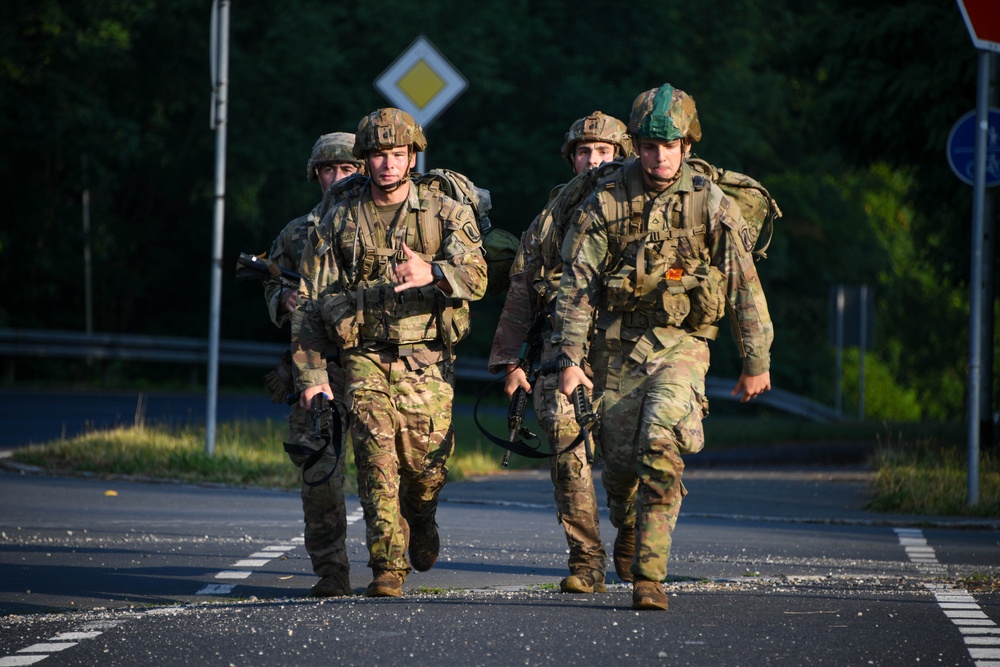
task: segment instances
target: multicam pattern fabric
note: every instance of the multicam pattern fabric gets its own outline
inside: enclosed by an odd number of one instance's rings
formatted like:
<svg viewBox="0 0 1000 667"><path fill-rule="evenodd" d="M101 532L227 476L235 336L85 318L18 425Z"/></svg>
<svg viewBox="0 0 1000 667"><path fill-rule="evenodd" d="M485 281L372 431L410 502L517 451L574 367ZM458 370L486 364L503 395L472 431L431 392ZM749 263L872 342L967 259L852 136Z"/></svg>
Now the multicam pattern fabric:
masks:
<svg viewBox="0 0 1000 667"><path fill-rule="evenodd" d="M333 445L318 439L315 434L315 427L311 414L297 405L292 406L289 418L290 444L302 445L315 451L323 450L320 458L302 472L301 497L304 519L304 545L310 557L314 572L321 577L349 572L349 561L345 547L347 524L344 494L346 452L347 442L335 449ZM330 371L330 383L335 395L344 397L344 372L332 362L328 367ZM306 456L289 454L292 462L300 468L306 463ZM341 413L341 424L346 425L346 414L341 397L334 405ZM331 435L345 442L346 428L340 433Z"/></svg>
<svg viewBox="0 0 1000 667"><path fill-rule="evenodd" d="M315 142L310 158L307 163L306 168L307 180L311 182L318 180L315 170L319 165L326 163L348 163L361 166L362 162L353 155L354 135L346 132L337 132L323 135Z"/></svg>
<svg viewBox="0 0 1000 667"><path fill-rule="evenodd" d="M446 463L454 448L451 423L454 379L453 363L448 359L426 366L418 372L409 370L405 362L383 353L356 350L345 354L345 368L348 377L347 400L351 406L351 436L358 473L359 495L366 522L366 539L369 552L369 567L376 571L393 570L404 577L411 569L406 557L408 524L434 522L439 493L446 481Z"/></svg>
<svg viewBox="0 0 1000 667"><path fill-rule="evenodd" d="M638 166L623 168L601 183L575 216L563 245L563 273L557 298L552 341L555 351L579 363L586 357L590 327L597 328L592 356L597 392L603 392L601 438L605 459L604 481L615 526L636 525L637 550L632 573L658 582L665 578L673 528L683 495L681 454L698 451L705 442L700 420L707 412L703 380L709 365L708 345L688 328L663 324L660 307L645 301L627 305L635 310L609 310L607 291L612 276L624 273L618 263L645 271L647 259L673 252L668 264L691 272L702 263L711 265L723 273L726 306L743 360L743 372L753 376L768 371L773 330L764 296L751 255L735 233L744 225L738 208L711 182L705 211L688 213L689 229L700 230L696 235L661 233L671 243L647 243L649 231L672 225L685 194L694 188L690 166L683 164L678 179L663 192L645 194L640 230L628 228L633 219L630 192L641 177ZM636 499L634 520L629 509L632 496ZM596 323L592 314L601 306Z"/></svg>
<svg viewBox="0 0 1000 667"><path fill-rule="evenodd" d="M320 221L321 214L325 209L324 203L320 202L311 212L288 223L275 239L268 253L268 258L283 268L297 273L304 248L308 240L309 233ZM264 283L264 295L270 317L273 323L279 327L290 321L292 314L282 310L280 301L282 292L288 288L276 279L270 279Z"/></svg>
<svg viewBox="0 0 1000 667"><path fill-rule="evenodd" d="M321 577L349 573L349 563L345 547L346 529L346 509L344 497L345 459L343 455L337 457L333 449L315 436L315 427L310 413L293 404L288 418L289 428L288 443L323 452L322 456L307 470L302 471L301 495L304 518L305 548L310 557L314 572ZM309 214L295 219L288 223L272 244L268 257L283 268L297 272L302 253L310 232L319 221L321 211L326 209L321 201ZM281 310L280 297L285 288L275 279L264 284L265 299L272 322L279 328L290 319L290 314ZM335 394L334 406L341 412L342 424L346 424L346 409L343 399L344 371L331 361L326 367L328 380ZM301 468L308 457L289 454L294 465ZM345 433L335 435L343 440ZM290 372L294 377L294 368Z"/></svg>
<svg viewBox="0 0 1000 667"><path fill-rule="evenodd" d="M559 240L547 238L560 232L560 228L552 219L561 209L562 187L555 189L547 207L531 224L522 237L511 274L511 282L494 339L489 364L492 373L504 370L507 364L517 363L521 347L539 310L551 311L559 274L560 266L546 267L544 261L544 249ZM606 571L606 555L600 535L597 499L594 488L592 467L586 460L583 443L549 460L558 520L563 526L570 552L568 564L571 573L595 571L600 581ZM535 383L532 393L536 415L548 438L551 447L557 450L564 449L576 439L580 430L571 404L558 390L558 373L542 375ZM543 365L555 359L546 336L542 352Z"/></svg>
<svg viewBox="0 0 1000 667"><path fill-rule="evenodd" d="M408 112L394 108L381 108L371 113L360 121L355 137L353 155L361 160L369 151L387 149L399 146L412 146L415 151L420 152L426 150L427 144L422 128Z"/></svg>
<svg viewBox="0 0 1000 667"><path fill-rule="evenodd" d="M429 323L438 322L442 306L454 305L456 312L466 308L466 302L481 298L487 288L487 270L477 226L470 208L438 193L423 200L412 185L397 219L402 222L391 229L377 228L386 246L377 245L361 231L363 214L369 216L372 225L381 225L368 188L358 197L339 202L331 208L304 249L298 309L293 317L293 360L299 372L297 388L302 389L324 383L326 360L323 352L332 335L334 344L345 349L387 347L390 342L364 338L365 331L373 330L375 322L369 321L363 331L358 321L359 308L369 320L378 320L386 330L412 332L414 328L392 314L401 311L425 324L423 341L413 345L414 355L406 355L414 368L443 359L447 354L441 332L443 325L430 328ZM409 247L426 258L432 256L452 289L447 297L435 287L419 289L429 295L420 305L406 292L395 296L392 269L393 263L398 260L404 239L410 239ZM434 234L418 232L408 222L411 212L419 211L425 223L439 226L439 247L425 247L422 243L432 243ZM378 293L388 296L392 303L373 301L370 296ZM358 301L359 286L366 297L363 303Z"/></svg>
<svg viewBox="0 0 1000 667"><path fill-rule="evenodd" d="M617 146L616 158L626 157L633 153L633 145L625 124L613 117L596 110L591 114L574 122L566 134L561 150L562 156L573 166L572 154L578 142L605 142Z"/></svg>
<svg viewBox="0 0 1000 667"><path fill-rule="evenodd" d="M298 372L297 387L301 389L320 384L326 379L325 350L332 334L338 336L346 375L346 399L350 408L350 431L358 472L359 491L365 515L371 568L376 571L394 571L405 577L410 568L406 558L408 521L433 522L438 493L446 481L446 461L452 451L451 418L454 379L453 356L439 330L421 341L403 346L366 338L358 322L358 312L376 314L379 303L358 304L358 291L373 295L378 288L394 299L391 264L378 258L397 260L412 212L421 210L420 221L438 226L434 234L420 233L420 239L438 238L440 247L424 247L419 240L407 245L417 252L435 259L452 291L446 300L443 293L430 301L431 305L480 299L486 290L487 272L476 222L469 208L437 192L422 200L413 184L399 212L400 229L381 229L378 233L387 246L373 245L375 237L361 232L360 215L373 204L369 189L332 207L304 249L298 307L293 318L293 361ZM392 309L381 307L380 316L393 326ZM384 224L373 210L372 224Z"/></svg>
<svg viewBox="0 0 1000 667"><path fill-rule="evenodd" d="M563 527L569 549L568 568L573 574L594 571L596 581L602 581L606 572L606 554L600 534L599 509L594 485L592 465L586 461L585 446L582 441L577 446L550 459L550 473L554 488L554 497L557 509L557 519ZM569 446L577 437L580 431L572 405L558 390L558 373L549 373L540 377L533 388L532 395L536 415L548 438L551 447L561 450ZM600 441L596 434L592 434L597 449Z"/></svg>

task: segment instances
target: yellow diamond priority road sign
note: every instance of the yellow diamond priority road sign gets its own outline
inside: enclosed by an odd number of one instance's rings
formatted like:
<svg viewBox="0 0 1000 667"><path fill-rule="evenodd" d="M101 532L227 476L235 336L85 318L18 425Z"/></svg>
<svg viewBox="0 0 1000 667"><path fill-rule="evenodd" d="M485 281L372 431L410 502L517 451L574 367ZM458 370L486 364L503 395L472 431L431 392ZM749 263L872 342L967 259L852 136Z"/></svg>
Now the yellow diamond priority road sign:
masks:
<svg viewBox="0 0 1000 667"><path fill-rule="evenodd" d="M410 113L419 124L426 126L463 92L468 85L467 81L433 45L426 37L420 36L375 80L375 86L393 105Z"/></svg>

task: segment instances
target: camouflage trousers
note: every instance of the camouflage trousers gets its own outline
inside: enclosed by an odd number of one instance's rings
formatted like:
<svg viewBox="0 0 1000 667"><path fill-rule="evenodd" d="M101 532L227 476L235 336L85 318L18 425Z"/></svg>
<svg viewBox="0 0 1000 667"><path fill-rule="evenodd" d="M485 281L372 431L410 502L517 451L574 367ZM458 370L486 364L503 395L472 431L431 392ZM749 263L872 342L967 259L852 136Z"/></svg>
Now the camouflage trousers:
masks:
<svg viewBox="0 0 1000 667"><path fill-rule="evenodd" d="M635 528L636 554L630 569L633 575L656 581L665 580L672 536L685 491L682 481L684 466L682 455L700 450L704 443L702 420L707 414L705 378L709 365L709 345L702 339L686 336L678 339L669 348L658 343L641 363L629 358L632 346L627 342L619 346L599 338L594 351L595 386L603 391L601 422L604 469L601 477L607 493L612 524L621 530Z"/></svg>
<svg viewBox="0 0 1000 667"><path fill-rule="evenodd" d="M301 472L301 498L304 517L304 544L316 575L322 577L349 572L349 562L345 546L347 524L344 494L346 449L345 437L346 413L343 400L344 386L344 372L331 363L328 367L329 381L335 396L333 404L340 413L342 429L340 433L330 435L341 440L339 457L332 443L325 447L327 432L323 431L325 437L317 438L311 413L294 404L289 415L289 444L302 446L313 451L322 451L318 459ZM292 462L301 469L308 464L309 455L288 453ZM325 422L324 430L331 426Z"/></svg>
<svg viewBox="0 0 1000 667"><path fill-rule="evenodd" d="M599 531L599 513L593 478L592 467L586 460L584 444L582 442L574 448L550 459L558 521L563 525L569 550L568 568L573 573L595 570L602 576L594 578L601 579L606 571L606 555ZM561 450L571 444L580 431L571 402L558 391L559 373L550 373L541 376L536 382L532 392L536 415L554 450Z"/></svg>
<svg viewBox="0 0 1000 667"><path fill-rule="evenodd" d="M411 569L406 556L408 523L426 523L435 521L439 493L446 481L446 463L454 448L452 428L452 408L454 393L454 369L452 360L445 360L411 371L403 360L388 361L376 352L349 351L344 356L347 376L347 399L351 407L350 429L358 475L359 496L366 524L366 540L369 553L368 566L375 571L392 570L405 577Z"/></svg>

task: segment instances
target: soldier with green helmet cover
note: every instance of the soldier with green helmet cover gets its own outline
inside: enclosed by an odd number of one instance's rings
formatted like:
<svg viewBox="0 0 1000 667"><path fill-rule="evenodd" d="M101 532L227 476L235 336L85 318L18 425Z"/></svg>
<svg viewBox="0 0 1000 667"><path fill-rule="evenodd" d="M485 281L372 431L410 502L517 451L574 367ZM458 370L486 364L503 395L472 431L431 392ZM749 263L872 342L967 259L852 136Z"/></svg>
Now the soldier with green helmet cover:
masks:
<svg viewBox="0 0 1000 667"><path fill-rule="evenodd" d="M580 432L572 405L558 390L558 373L544 373L531 384L519 359L520 350L538 316L551 317L561 269L558 253L549 251L559 247L564 229L558 220L563 206L562 185L552 191L548 205L531 223L521 239L510 278L510 284L493 343L489 364L491 372L507 372L504 389L510 398L519 386L532 395L536 414L553 450L563 452L549 459L558 519L564 530L569 550L569 575L561 580L560 590L570 593L605 592L606 554L600 535L598 505L594 488L592 466L587 460L583 442L571 447ZM609 161L624 159L632 154L632 143L623 122L598 110L572 123L566 135L560 153L577 176ZM550 366L554 356L551 346L544 340L541 357L543 367Z"/></svg>
<svg viewBox="0 0 1000 667"><path fill-rule="evenodd" d="M732 393L745 402L770 389L769 366L773 329L740 209L714 182L695 173L687 162L692 144L703 136L695 102L687 93L666 84L640 94L633 103L629 127L638 157L604 180L575 212L561 250L563 267L556 303L552 341L560 365L560 390L568 397L579 384L601 395L601 441L604 458L602 481L607 493L612 523L621 534L633 531L635 552L629 569L633 577L633 609L668 609L668 599L663 590L673 531L685 491L681 480L684 467L683 457L704 447L703 417L708 413L704 379L709 367L709 340L715 336L717 321L728 312L744 369ZM588 357L594 371L593 382L582 367ZM596 332L588 350L591 326Z"/></svg>
<svg viewBox="0 0 1000 667"><path fill-rule="evenodd" d="M301 469L301 495L304 518L304 544L314 571L321 579L310 590L310 595L316 597L351 595L348 558L345 547L347 522L344 496L345 460L331 444L330 439L343 439L343 433L315 435L316 430L309 412L294 404L289 415L289 441L284 445L293 463ZM352 155L354 135L345 131L321 135L315 143L306 166L306 181L317 182L324 193L334 183L363 169L363 164ZM325 209L322 200L311 212L288 223L273 242L267 257L282 268L298 273L303 250L311 232L319 222ZM280 328L289 321L297 300L297 290L288 288L277 279L271 279L264 284L265 299L272 322ZM287 352L276 370L267 375L274 402L282 402L294 389L291 355ZM330 385L342 389L344 382L343 372L335 361L335 350L331 350L327 369ZM347 407L340 398L333 405L345 419Z"/></svg>
<svg viewBox="0 0 1000 667"><path fill-rule="evenodd" d="M428 145L421 127L403 110L383 107L362 118L355 136L352 156L364 162L367 176L342 198L335 200L304 248L298 306L293 317L293 358L302 409L308 409L317 393L328 393L350 405L349 429L358 472L359 495L366 524L366 539L373 578L365 594L374 597L402 595L402 586L411 570L426 571L436 563L440 546L436 517L438 495L446 482L446 462L455 447L451 424L454 389L454 345L469 333L469 302L484 296L488 274L473 209L410 177L418 153ZM342 393L329 385L326 354L330 344L339 349L347 383Z"/></svg>

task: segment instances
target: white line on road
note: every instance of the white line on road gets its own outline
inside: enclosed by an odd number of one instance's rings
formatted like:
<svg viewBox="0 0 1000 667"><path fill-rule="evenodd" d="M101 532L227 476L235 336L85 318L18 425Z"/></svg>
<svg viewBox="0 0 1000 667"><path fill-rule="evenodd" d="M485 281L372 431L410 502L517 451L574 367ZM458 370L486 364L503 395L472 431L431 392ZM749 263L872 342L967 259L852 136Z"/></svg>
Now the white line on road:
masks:
<svg viewBox="0 0 1000 667"><path fill-rule="evenodd" d="M81 641L68 641L92 639L102 634L102 632L93 630L95 626L107 629L113 627L120 622L114 621L96 624L91 623L69 632L62 632L49 638L47 642L34 644L18 650L16 655L0 657L0 667L21 667L38 663L56 653L66 650L78 645Z"/></svg>
<svg viewBox="0 0 1000 667"><path fill-rule="evenodd" d="M947 584L924 583L925 587L932 591L941 610L959 629L962 634L970 656L975 662L976 667L1000 667L1000 637L986 636L995 634L1000 635L1000 629L982 610L973 596L963 589ZM910 559L923 572L943 571L943 566L939 564L932 547L927 546L927 541L921 529L897 528L894 531Z"/></svg>
<svg viewBox="0 0 1000 667"><path fill-rule="evenodd" d="M214 579L237 580L248 579L253 573L255 568L263 567L273 559L295 549L297 545L304 544L304 538L299 536L282 543L265 546L250 555L245 559L237 560L231 567L242 569L220 571L214 575ZM218 597L231 594L236 585L216 584L207 584L194 594ZM347 525L363 520L363 509L359 506L346 516ZM5 667L1 662L0 667Z"/></svg>

